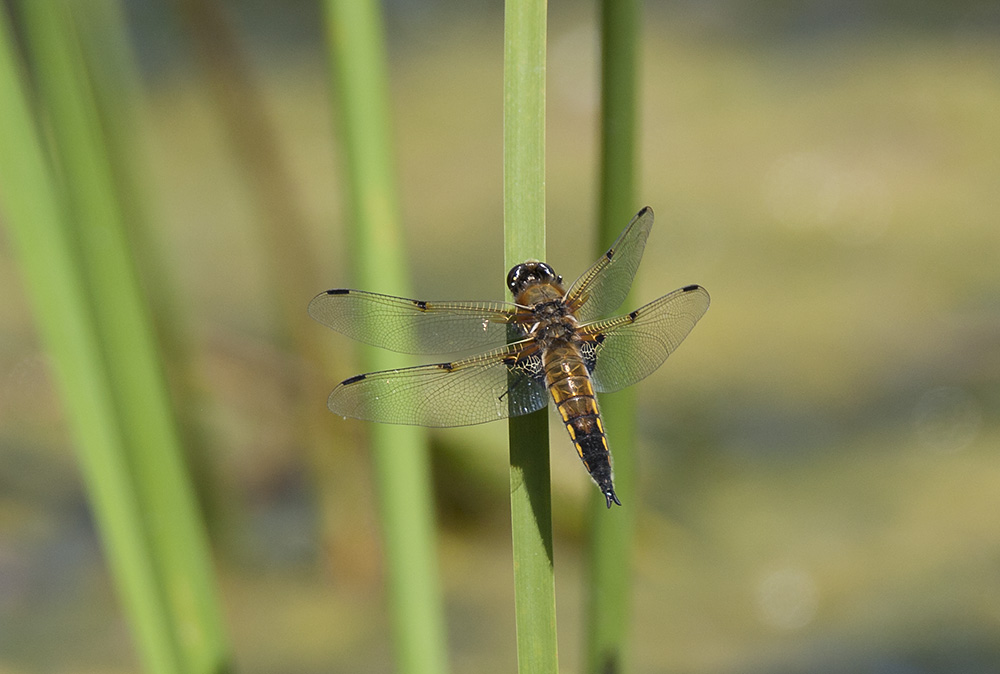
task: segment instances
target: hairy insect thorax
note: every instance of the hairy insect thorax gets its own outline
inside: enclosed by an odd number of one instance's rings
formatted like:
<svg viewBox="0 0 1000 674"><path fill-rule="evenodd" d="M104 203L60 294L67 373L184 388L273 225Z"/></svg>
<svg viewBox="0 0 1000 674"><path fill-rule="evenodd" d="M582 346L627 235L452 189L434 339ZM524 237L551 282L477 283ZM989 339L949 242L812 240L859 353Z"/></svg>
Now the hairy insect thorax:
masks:
<svg viewBox="0 0 1000 674"><path fill-rule="evenodd" d="M563 299L565 292L556 282L540 282L525 287L516 299L517 303L523 306L531 307L531 322L524 326L526 333L531 334L543 350L573 342L578 339L576 334L577 322L575 318L569 311Z"/></svg>

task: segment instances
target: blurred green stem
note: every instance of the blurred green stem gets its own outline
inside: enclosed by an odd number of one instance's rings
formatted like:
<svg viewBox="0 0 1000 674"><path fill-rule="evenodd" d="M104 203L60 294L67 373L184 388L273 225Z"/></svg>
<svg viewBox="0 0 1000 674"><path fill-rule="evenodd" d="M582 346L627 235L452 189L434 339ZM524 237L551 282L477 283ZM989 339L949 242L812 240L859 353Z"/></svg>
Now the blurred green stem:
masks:
<svg viewBox="0 0 1000 674"><path fill-rule="evenodd" d="M508 269L530 258L545 259L545 153L545 106L546 4L545 0L507 0L505 7L504 97L504 188L505 262ZM509 426L512 533L513 545L518 664L520 674L538 673L553 674L558 672L551 514L551 499L547 413L541 412L511 419Z"/></svg>
<svg viewBox="0 0 1000 674"><path fill-rule="evenodd" d="M624 655L627 641L632 580L631 566L635 519L639 503L636 481L636 395L634 387L614 394L601 395L600 404L613 453L615 482L624 506L609 513L598 500L591 507L588 558L589 566L586 580L585 671L589 674L609 674L625 671ZM598 255L603 254L639 207L635 202L636 101L638 28L640 9L639 0L602 0L600 180Z"/></svg>
<svg viewBox="0 0 1000 674"><path fill-rule="evenodd" d="M335 89L351 202L350 248L355 261L354 278L359 287L370 289L389 288L396 294L407 294L406 269L390 139L388 79L381 17L377 0L326 0L326 27L332 64L336 75ZM398 670L406 674L440 674L447 671L444 621L437 571L429 460L425 432L415 427L374 424L370 429L387 566L389 595ZM363 346L363 369L376 370L400 366L399 359L377 349Z"/></svg>
<svg viewBox="0 0 1000 674"><path fill-rule="evenodd" d="M53 355L63 399L79 448L83 472L111 566L137 638L139 652L149 672L218 672L228 667L228 651L222 631L207 546L180 457L180 449L151 330L130 257L117 194L84 61L67 7L63 2L22 2L20 7L53 143L48 152L62 172L56 180L34 128L25 92L12 67L15 62L6 26L0 26L0 69L1 120L0 175L5 211L17 246L43 337Z"/></svg>

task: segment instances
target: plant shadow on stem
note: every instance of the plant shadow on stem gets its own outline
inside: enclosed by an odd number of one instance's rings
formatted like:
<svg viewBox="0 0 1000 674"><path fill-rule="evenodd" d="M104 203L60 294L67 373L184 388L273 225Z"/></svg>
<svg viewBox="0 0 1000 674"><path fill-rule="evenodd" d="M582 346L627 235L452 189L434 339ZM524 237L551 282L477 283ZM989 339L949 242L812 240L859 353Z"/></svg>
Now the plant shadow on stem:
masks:
<svg viewBox="0 0 1000 674"><path fill-rule="evenodd" d="M523 442L527 438L548 437L548 408L535 412L512 420L510 439L511 445L510 461L521 477L521 487L527 491L532 514L544 545L549 564L553 563L550 478L550 470L547 441L542 446L545 452L539 451L536 442Z"/></svg>

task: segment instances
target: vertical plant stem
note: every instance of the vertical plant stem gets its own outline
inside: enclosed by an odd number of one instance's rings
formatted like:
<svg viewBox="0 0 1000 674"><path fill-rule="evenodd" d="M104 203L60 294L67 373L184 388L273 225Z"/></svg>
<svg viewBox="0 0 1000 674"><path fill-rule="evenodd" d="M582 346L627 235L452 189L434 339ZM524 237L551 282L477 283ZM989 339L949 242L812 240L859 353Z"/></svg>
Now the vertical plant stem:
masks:
<svg viewBox="0 0 1000 674"><path fill-rule="evenodd" d="M59 1L48 3L22 2L22 9L41 96L52 132L53 152L58 158L73 229L73 236L109 378L125 453L149 544L171 613L172 626L181 649L184 669L194 672L217 671L228 659L207 542L183 462L178 433L146 304L135 272L124 220L124 211L80 43L66 3Z"/></svg>
<svg viewBox="0 0 1000 674"><path fill-rule="evenodd" d="M589 563L586 588L585 671L589 674L613 674L625 670L624 656L629 623L632 547L638 502L635 449L636 427L636 394L633 387L617 393L601 395L600 403L614 457L615 481L625 506L609 513L600 503L592 504L588 557ZM636 95L639 0L603 0L601 4L602 34L601 157L600 176L598 256L604 252L639 207L635 202Z"/></svg>
<svg viewBox="0 0 1000 674"><path fill-rule="evenodd" d="M226 663L204 542L182 472L158 368L136 298L138 293L114 213L104 209L113 200L97 175L92 183L75 171L84 167L99 171L100 149L88 119L86 79L80 71L75 39L62 3L23 3L27 41L33 52L55 143L50 151L66 174L56 181L39 139L25 90L13 66L16 62L4 13L0 14L0 195L43 337L53 358L56 377L79 451L82 470L114 577L121 593L146 670L157 673L223 671ZM104 247L104 256L92 257L95 236ZM100 213L110 216L110 223L86 219ZM72 194L61 192L61 186L78 190ZM108 325L110 315L116 316L117 325Z"/></svg>
<svg viewBox="0 0 1000 674"><path fill-rule="evenodd" d="M147 120L143 118L144 94L138 60L131 44L123 0L72 1L69 6L78 33L101 129L103 146L117 190L118 202L132 257L143 280L142 286L147 300L170 390L187 467L212 540L217 551L223 541L240 529L221 519L220 514L232 510L234 501L213 472L218 469L209 450L206 423L202 413L205 401L205 374L198 368L191 339L191 319L177 290L177 271L163 251L163 228L157 228L155 193L149 189L151 160L147 140Z"/></svg>
<svg viewBox="0 0 1000 674"><path fill-rule="evenodd" d="M529 258L544 259L545 185L544 139L545 105L546 0L507 0L505 7L504 97L504 189L505 261L507 269ZM548 435L546 411L511 419L509 427L512 535L514 561L515 611L519 673L557 673L557 656Z"/></svg>
<svg viewBox="0 0 1000 674"><path fill-rule="evenodd" d="M389 288L399 295L407 292L404 255L390 137L387 66L381 17L377 0L326 0L326 26L332 64L336 75L335 89L352 205L350 244L355 263L354 277L360 288ZM414 427L374 424L370 430L387 566L390 605L398 670L405 674L439 674L447 671L444 623L437 571L429 460L424 432ZM398 359L387 359L384 351L367 347L361 353L365 371L399 366Z"/></svg>

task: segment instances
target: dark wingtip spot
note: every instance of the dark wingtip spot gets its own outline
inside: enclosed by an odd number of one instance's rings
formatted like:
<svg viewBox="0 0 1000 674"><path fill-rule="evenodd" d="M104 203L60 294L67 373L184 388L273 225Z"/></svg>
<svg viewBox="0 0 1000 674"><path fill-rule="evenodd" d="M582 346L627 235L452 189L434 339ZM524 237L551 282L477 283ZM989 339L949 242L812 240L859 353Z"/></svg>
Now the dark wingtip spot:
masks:
<svg viewBox="0 0 1000 674"><path fill-rule="evenodd" d="M692 284L694 285L689 285L682 288L683 292L688 292L696 290L701 288L702 287L696 284Z"/></svg>
<svg viewBox="0 0 1000 674"><path fill-rule="evenodd" d="M342 386L349 385L365 379L366 379L367 375L365 374L361 374L349 378L340 383Z"/></svg>
<svg viewBox="0 0 1000 674"><path fill-rule="evenodd" d="M331 295L341 295L351 293L350 289L331 289L326 291L326 294Z"/></svg>

